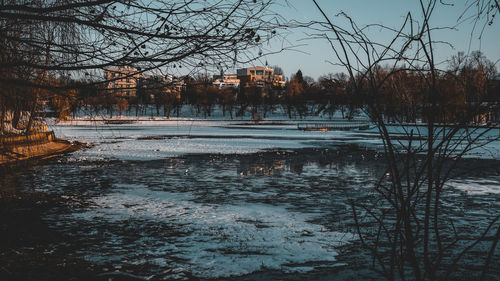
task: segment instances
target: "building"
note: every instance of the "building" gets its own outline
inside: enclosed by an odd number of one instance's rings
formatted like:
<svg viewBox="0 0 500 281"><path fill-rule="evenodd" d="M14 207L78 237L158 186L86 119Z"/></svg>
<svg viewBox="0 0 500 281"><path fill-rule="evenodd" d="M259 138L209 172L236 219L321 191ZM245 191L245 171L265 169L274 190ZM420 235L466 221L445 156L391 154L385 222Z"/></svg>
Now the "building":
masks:
<svg viewBox="0 0 500 281"><path fill-rule="evenodd" d="M246 76L250 78L250 81L256 81L254 82L263 81L272 81L274 69L266 67L258 66L257 67L253 67L238 69L237 71L237 75L238 77L242 77Z"/></svg>
<svg viewBox="0 0 500 281"><path fill-rule="evenodd" d="M135 97L137 92L137 87L138 81L144 76L135 68L127 66L119 68L108 68L104 70L105 74L105 78L108 83L106 93L113 93L119 96L126 97Z"/></svg>
<svg viewBox="0 0 500 281"><path fill-rule="evenodd" d="M284 87L285 83L282 75L274 75L274 70L271 68L260 66L255 67L243 68L237 70L237 76L243 85L247 86L251 83L255 83L259 87L263 87L267 84L277 87Z"/></svg>
<svg viewBox="0 0 500 281"><path fill-rule="evenodd" d="M278 87L283 88L285 87L285 83L283 75L278 75L274 74L273 77L272 83L274 87Z"/></svg>
<svg viewBox="0 0 500 281"><path fill-rule="evenodd" d="M227 88L239 88L240 84L240 78L239 80L236 74L224 74L222 75L214 75L213 78L213 82L212 84L216 87L220 89Z"/></svg>

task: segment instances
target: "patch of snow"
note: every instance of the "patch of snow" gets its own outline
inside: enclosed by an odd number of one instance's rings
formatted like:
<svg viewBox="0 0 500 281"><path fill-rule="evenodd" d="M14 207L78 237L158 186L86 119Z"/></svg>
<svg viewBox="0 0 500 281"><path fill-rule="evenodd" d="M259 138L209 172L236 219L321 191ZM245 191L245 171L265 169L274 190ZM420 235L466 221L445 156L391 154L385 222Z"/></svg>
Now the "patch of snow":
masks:
<svg viewBox="0 0 500 281"><path fill-rule="evenodd" d="M496 194L500 194L500 176L497 180L490 179L486 180L478 178L465 179L455 180L451 180L447 182L447 185L457 189L465 193L465 194L478 195Z"/></svg>
<svg viewBox="0 0 500 281"><path fill-rule="evenodd" d="M190 193L175 193L149 189L136 185L126 187L121 185L118 192L98 197L91 201L91 208L82 213L74 214L77 220L104 220L112 223L130 219L141 220L154 223L166 223L175 225L188 235L174 239L175 243L161 242L161 235L155 246L147 249L155 257L155 262L160 265L166 265L167 261L164 257L169 252L179 258L188 262L169 266L181 267L199 277L213 278L244 275L264 268L281 269L287 272L305 271L312 270L314 266L303 266L302 264L312 262L333 262L337 253L334 248L353 239L353 235L325 230L322 226L308 222L317 215L290 211L283 206L251 203L242 203L238 205L220 205L195 203ZM129 252L117 258L134 262L134 245ZM116 249L122 248L119 244ZM93 254L84 253L88 256Z"/></svg>

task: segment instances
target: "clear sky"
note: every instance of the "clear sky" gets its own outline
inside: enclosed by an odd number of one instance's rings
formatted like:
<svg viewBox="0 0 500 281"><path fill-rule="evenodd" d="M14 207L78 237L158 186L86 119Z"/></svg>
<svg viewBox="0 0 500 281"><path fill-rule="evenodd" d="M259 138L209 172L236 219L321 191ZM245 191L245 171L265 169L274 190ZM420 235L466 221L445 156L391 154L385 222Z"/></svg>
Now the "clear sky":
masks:
<svg viewBox="0 0 500 281"><path fill-rule="evenodd" d="M481 39L479 37L484 21L480 21L474 29L473 19L460 20L460 16L466 9L467 4L471 4L469 0L454 1L448 0L442 2L457 2L452 5L438 4L430 23L434 27L457 26L452 30L444 30L436 31L432 36L437 40L449 42L452 46L441 44L436 47L437 61L444 61L459 51L469 52L480 49L488 59L497 63L497 69L500 69L500 63L497 62L500 58L500 18L496 19L491 26L486 26ZM304 29L296 29L289 32L285 44L296 45L295 50L288 50L278 54L266 56L261 62L267 61L271 65L278 65L282 67L287 77L301 68L303 73L316 79L323 74L340 72L344 71L341 67L333 65L327 61L335 62L333 52L328 44L323 40L313 40L310 35L311 31ZM375 23L397 28L402 24L407 13L411 11L415 18L420 18L421 14L418 0L318 0L318 2L336 24L342 20L334 15L342 11L352 17L360 26ZM311 0L289 0L291 7L278 7L274 9L287 18L305 22L313 20L324 20ZM372 39L384 42L390 38L378 28L370 28L369 33ZM268 48L273 49L279 48L282 42L275 42ZM473 7L466 15L474 14Z"/></svg>

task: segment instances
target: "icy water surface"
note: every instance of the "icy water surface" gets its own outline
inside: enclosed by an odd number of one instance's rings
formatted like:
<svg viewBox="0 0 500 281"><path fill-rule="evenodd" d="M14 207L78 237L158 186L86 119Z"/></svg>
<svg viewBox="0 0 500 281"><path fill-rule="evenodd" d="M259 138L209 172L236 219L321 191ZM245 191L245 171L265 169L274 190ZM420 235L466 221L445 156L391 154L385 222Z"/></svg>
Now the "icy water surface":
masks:
<svg viewBox="0 0 500 281"><path fill-rule="evenodd" d="M65 126L56 128L60 136L94 143L92 147L63 158L53 160L24 173L17 184L27 189L51 193L66 201L66 207L45 215L44 219L55 229L79 241L73 245L55 245L78 257L106 265L111 270L128 270L157 279L163 276L173 279L236 277L263 271L271 271L289 274L326 270L345 265L338 248L356 239L348 225L352 218L348 199L366 195L385 168L379 154L373 149L379 142L372 133L359 131L306 132L298 131L294 124L275 126L245 127L237 126L197 125L178 123L148 126L138 124L106 127L86 126ZM451 190L456 190L456 202L465 202L466 190L473 190L475 204L487 204L491 213L499 208L498 176L486 173L480 182L473 177L450 181Z"/></svg>
<svg viewBox="0 0 500 281"><path fill-rule="evenodd" d="M49 215L46 219L57 228L81 240L74 252L91 261L109 263L120 268L138 264L151 266L151 274L159 274L162 268L175 268L180 275L212 278L243 275L263 269L272 269L287 272L304 272L318 267L335 266L336 248L353 238L352 234L344 232L336 217L339 212L347 212L343 197L370 182L373 169L341 161L334 163L329 160L337 153L322 149L309 149L305 151L281 151L265 152L248 155L197 155L148 161L112 160L78 161L70 160L36 172L43 173L43 181L36 184L37 188L68 199L69 212ZM326 162L311 162L313 157Z"/></svg>

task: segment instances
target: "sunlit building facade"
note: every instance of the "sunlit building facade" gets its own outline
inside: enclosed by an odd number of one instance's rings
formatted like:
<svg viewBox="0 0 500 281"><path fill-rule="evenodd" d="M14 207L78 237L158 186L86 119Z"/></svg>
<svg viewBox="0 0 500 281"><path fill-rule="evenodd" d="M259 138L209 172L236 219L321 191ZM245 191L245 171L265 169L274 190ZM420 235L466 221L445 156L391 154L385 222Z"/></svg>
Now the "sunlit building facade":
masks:
<svg viewBox="0 0 500 281"><path fill-rule="evenodd" d="M272 68L260 66L253 67L243 68L237 70L237 77L241 80L239 81L244 81L245 85L251 83L255 83L259 87L263 87L267 84L277 87L284 87L285 83L282 75L275 75Z"/></svg>
<svg viewBox="0 0 500 281"><path fill-rule="evenodd" d="M220 89L227 88L239 88L240 84L240 78L239 80L236 74L224 74L222 75L214 75L212 84L216 87Z"/></svg>
<svg viewBox="0 0 500 281"><path fill-rule="evenodd" d="M119 68L108 68L104 70L105 76L106 81L108 81L107 88L107 93L113 93L119 96L126 97L135 97L137 92L137 87L138 81L144 76L135 68L126 66Z"/></svg>

